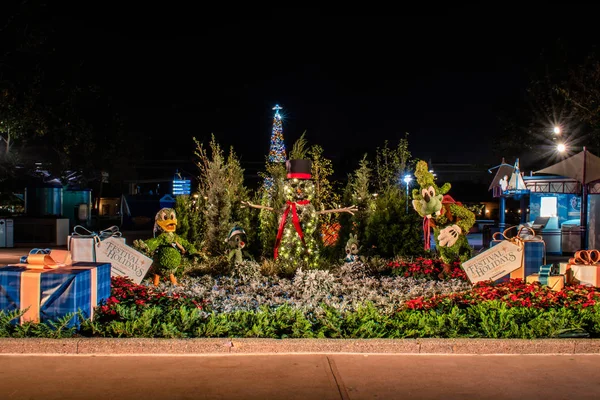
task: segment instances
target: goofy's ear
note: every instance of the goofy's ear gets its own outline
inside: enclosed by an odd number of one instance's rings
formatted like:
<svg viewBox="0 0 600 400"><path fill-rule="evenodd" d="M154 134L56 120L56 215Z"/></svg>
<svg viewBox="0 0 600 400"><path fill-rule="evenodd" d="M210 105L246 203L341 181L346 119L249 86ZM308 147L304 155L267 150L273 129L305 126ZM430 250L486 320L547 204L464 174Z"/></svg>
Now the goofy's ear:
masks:
<svg viewBox="0 0 600 400"><path fill-rule="evenodd" d="M438 189L438 194L442 194L442 195L446 194L450 191L451 185L450 183L444 183L444 185Z"/></svg>

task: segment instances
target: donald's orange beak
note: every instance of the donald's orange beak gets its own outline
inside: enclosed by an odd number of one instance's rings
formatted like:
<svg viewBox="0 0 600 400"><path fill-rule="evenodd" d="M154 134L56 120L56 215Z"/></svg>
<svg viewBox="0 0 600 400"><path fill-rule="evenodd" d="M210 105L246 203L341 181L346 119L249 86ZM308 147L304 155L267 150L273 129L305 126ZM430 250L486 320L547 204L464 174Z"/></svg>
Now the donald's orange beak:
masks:
<svg viewBox="0 0 600 400"><path fill-rule="evenodd" d="M174 220L169 219L165 220L161 220L157 221L157 223L161 228L163 231L168 232L175 232L176 230L177 224L177 220Z"/></svg>

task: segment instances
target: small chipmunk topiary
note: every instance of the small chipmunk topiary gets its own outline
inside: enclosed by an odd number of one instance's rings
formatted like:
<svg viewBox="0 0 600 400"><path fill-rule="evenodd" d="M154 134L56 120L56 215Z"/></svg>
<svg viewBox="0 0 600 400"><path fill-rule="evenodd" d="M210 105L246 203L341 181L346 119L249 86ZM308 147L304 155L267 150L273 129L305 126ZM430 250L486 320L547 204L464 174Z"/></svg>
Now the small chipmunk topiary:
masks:
<svg viewBox="0 0 600 400"><path fill-rule="evenodd" d="M243 248L247 245L243 237L247 235L243 228L236 226L234 226L230 231L226 240L225 241L231 249L229 252L228 257L229 261L235 258L235 264L241 264L243 261Z"/></svg>
<svg viewBox="0 0 600 400"><path fill-rule="evenodd" d="M359 247L359 243L356 234L350 234L350 237L347 243L345 248L346 256L344 260L347 263L351 263L360 261L364 261L364 257L358 255L359 251L360 251L361 247Z"/></svg>

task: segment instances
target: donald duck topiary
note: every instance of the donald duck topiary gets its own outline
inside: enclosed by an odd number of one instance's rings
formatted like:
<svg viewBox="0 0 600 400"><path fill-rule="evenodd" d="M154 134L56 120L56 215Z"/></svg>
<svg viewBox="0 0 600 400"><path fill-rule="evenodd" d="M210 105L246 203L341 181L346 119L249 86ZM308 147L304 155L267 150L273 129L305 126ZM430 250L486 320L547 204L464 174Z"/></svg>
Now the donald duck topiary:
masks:
<svg viewBox="0 0 600 400"><path fill-rule="evenodd" d="M451 187L450 183L446 183L441 187L436 186L434 174L430 173L426 161L419 161L416 166L415 176L421 189L414 189L412 205L419 215L424 218L423 225L425 244L425 250L430 249L430 233L433 228L435 243L443 262L449 264L457 260L464 261L472 257L472 249L468 243L466 235L475 222L475 214L447 194Z"/></svg>
<svg viewBox="0 0 600 400"><path fill-rule="evenodd" d="M175 274L177 270L181 265L182 260L182 256L190 256L197 253L195 247L185 239L176 234L177 220L175 210L168 208L163 208L155 216L154 237L145 241L137 241L133 244L152 257L157 270L154 276L153 282L155 286L159 285L161 276L168 275L172 284L177 285L178 283Z"/></svg>

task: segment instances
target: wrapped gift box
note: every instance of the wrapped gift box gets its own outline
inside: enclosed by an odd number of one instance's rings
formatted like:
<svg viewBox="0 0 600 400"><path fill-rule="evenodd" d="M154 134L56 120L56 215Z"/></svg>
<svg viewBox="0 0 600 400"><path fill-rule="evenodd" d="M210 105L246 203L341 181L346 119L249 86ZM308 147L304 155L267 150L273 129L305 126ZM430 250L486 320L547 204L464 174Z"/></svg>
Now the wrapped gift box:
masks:
<svg viewBox="0 0 600 400"><path fill-rule="evenodd" d="M573 283L573 272L571 268L571 264L567 263L559 263L559 273L565 275L566 283L569 284Z"/></svg>
<svg viewBox="0 0 600 400"><path fill-rule="evenodd" d="M110 285L111 265L107 263L78 262L54 269L33 269L22 266L14 266L0 267L0 310L7 312L28 309L18 322L22 323L28 321L36 322L55 321L68 314L81 311L85 318L93 318L93 310L100 302L109 298L110 294ZM79 327L79 318L72 318L69 326Z"/></svg>
<svg viewBox="0 0 600 400"><path fill-rule="evenodd" d="M552 275L545 277L548 280L540 279L540 275L536 273L526 277L526 283L539 282L550 287L554 291L560 291L564 288L566 281L566 277L562 274L556 275Z"/></svg>
<svg viewBox="0 0 600 400"><path fill-rule="evenodd" d="M589 286L600 287L600 265L591 265L573 264L569 264L570 270L571 270L572 282L574 284L579 284Z"/></svg>
<svg viewBox="0 0 600 400"><path fill-rule="evenodd" d="M108 238L114 238L125 244L125 238L122 237L118 227L114 226L106 229L97 233L88 230L79 225L74 227L72 234L68 236L67 245L68 243L68 249L71 253L72 260L75 262L85 261L86 262L97 262L97 244L102 241Z"/></svg>
<svg viewBox="0 0 600 400"><path fill-rule="evenodd" d="M536 239L537 240L524 240L524 258L522 267L510 273L510 278L513 279L517 278L525 280L527 276L537 273L539 270L540 266L546 264L546 250L544 241ZM490 247L494 246L502 242L502 240L491 240Z"/></svg>

